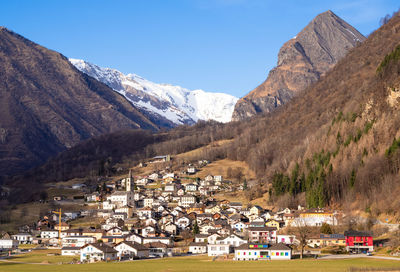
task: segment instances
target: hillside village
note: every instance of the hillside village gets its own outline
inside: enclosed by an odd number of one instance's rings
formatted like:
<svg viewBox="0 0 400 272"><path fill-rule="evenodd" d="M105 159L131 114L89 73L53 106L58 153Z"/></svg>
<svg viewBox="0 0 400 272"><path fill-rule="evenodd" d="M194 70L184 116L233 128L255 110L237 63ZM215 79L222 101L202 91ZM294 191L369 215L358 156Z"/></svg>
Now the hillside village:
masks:
<svg viewBox="0 0 400 272"><path fill-rule="evenodd" d="M303 254L304 249L332 247L336 250L361 253L368 253L374 250L371 232L347 231L343 233L332 233L331 227L338 226L343 220L344 214L339 211L319 209L306 209L300 206L296 209L285 208L274 211L258 205L245 205L241 202L217 200L216 196L229 192L246 190L246 184L234 183L220 175L208 175L203 178L190 177L210 162L201 160L194 164L189 164L181 171L170 171L168 166L162 170L153 172L148 175L137 176L130 170L128 175L115 181L101 184L93 191L84 184L74 184L70 187L85 192L84 199L74 198L84 209L73 211L51 210L32 224L23 226L13 234L3 233L0 245L3 254L11 254L18 251L19 244L36 244L41 247L58 248L61 255L76 256L77 262L88 262L181 256L187 254L206 254L213 258L231 258L235 260L290 260L295 255ZM171 160L170 156L157 156L147 163L154 164L162 163ZM70 227L77 221L90 222L83 227L75 228ZM67 201L63 195L53 197L53 202L60 203ZM289 230L307 228L307 235ZM327 234L320 233L322 229L328 229ZM138 167L144 167L143 163Z"/></svg>

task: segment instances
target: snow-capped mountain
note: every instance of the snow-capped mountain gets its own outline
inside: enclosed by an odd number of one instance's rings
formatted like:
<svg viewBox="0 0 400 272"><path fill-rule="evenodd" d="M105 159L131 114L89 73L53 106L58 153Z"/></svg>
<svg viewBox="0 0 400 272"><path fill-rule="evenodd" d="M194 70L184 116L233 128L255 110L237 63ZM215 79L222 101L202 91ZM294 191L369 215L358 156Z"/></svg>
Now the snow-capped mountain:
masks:
<svg viewBox="0 0 400 272"><path fill-rule="evenodd" d="M185 124L192 124L200 120L213 120L221 122L230 122L233 110L238 98L224 93L218 93L206 92L202 90L189 90L181 87L168 84L160 84L154 83L134 74L124 74L117 70L109 68L103 68L85 61L77 59L69 59L72 64L79 70L107 85L119 93L125 96L127 100L140 109L150 114L165 118L176 125Z"/></svg>

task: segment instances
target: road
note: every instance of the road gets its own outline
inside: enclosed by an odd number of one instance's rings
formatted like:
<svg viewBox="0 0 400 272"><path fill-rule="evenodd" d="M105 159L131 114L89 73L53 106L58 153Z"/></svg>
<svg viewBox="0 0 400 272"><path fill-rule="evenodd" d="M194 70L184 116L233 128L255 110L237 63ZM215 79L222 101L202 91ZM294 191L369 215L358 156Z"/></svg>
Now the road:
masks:
<svg viewBox="0 0 400 272"><path fill-rule="evenodd" d="M340 259L359 258L369 258L378 259L393 260L400 261L400 258L395 257L377 256L368 256L365 254L347 254L345 255L327 255L318 257L318 259Z"/></svg>

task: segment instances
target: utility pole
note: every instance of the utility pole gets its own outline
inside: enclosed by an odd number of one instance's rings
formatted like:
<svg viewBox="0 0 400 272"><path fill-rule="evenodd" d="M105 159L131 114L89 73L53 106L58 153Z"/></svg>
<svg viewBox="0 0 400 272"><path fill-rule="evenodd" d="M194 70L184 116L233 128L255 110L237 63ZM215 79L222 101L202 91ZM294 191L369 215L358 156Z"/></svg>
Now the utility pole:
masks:
<svg viewBox="0 0 400 272"><path fill-rule="evenodd" d="M59 222L58 237L59 245L61 248L61 219L62 215L61 217L62 213L61 208L59 208L59 211L54 211L52 212L59 215Z"/></svg>

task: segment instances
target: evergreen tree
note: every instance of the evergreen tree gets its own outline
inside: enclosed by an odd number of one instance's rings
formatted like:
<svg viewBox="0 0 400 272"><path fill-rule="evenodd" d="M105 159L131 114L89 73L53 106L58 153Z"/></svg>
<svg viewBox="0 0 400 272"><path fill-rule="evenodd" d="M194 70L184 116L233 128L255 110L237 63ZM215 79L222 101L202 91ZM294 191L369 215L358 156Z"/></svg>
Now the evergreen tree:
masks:
<svg viewBox="0 0 400 272"><path fill-rule="evenodd" d="M197 223L197 220L195 220L193 227L193 234L195 235L200 233L199 227Z"/></svg>
<svg viewBox="0 0 400 272"><path fill-rule="evenodd" d="M353 187L355 183L356 177L356 172L354 168L351 173L351 174L349 182L350 187Z"/></svg>
<svg viewBox="0 0 400 272"><path fill-rule="evenodd" d="M320 232L324 234L333 234L333 232L329 224L325 223L323 223L320 229Z"/></svg>

